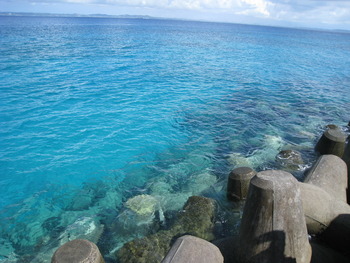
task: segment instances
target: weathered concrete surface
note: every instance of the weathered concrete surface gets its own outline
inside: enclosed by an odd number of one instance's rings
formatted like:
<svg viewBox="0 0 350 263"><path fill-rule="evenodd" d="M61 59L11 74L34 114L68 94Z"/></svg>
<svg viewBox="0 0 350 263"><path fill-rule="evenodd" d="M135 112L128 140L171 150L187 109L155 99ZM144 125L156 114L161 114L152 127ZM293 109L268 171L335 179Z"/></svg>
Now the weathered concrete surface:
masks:
<svg viewBox="0 0 350 263"><path fill-rule="evenodd" d="M337 156L341 158L343 155L345 147L346 136L341 130L341 129L336 126L334 127L330 127L325 131L320 139L316 145L315 150L321 154L321 155L328 154L332 154Z"/></svg>
<svg viewBox="0 0 350 263"><path fill-rule="evenodd" d="M219 263L223 263L224 261L223 257L218 247L207 241L190 235L186 235L177 239L175 243L172 246L170 250L162 261L162 263Z"/></svg>
<svg viewBox="0 0 350 263"><path fill-rule="evenodd" d="M215 201L212 199L196 196L191 196L184 206L173 226L168 230L164 230L160 231L155 234L147 236L143 238L137 239L127 243L118 251L117 256L122 263L159 263L170 249L172 240L176 237L188 234L202 238L206 240L213 240L213 234L215 207Z"/></svg>
<svg viewBox="0 0 350 263"><path fill-rule="evenodd" d="M234 201L238 201L246 199L246 198L248 191L250 181L256 174L256 173L252 168L246 167L240 167L231 171L228 178L227 187L227 198L230 200Z"/></svg>
<svg viewBox="0 0 350 263"><path fill-rule="evenodd" d="M322 189L316 186L308 184L300 183L301 195L302 195L303 205L308 231L311 234L317 234L320 239L330 247L342 253L349 253L350 249L350 206L346 203L335 198Z"/></svg>
<svg viewBox="0 0 350 263"><path fill-rule="evenodd" d="M242 263L249 262L249 263L292 262L309 263L311 258L311 249L308 238L304 214L302 206L300 191L297 180L289 173L282 171L264 171L259 173L251 180L247 199L243 214L239 236L240 249L239 255Z"/></svg>
<svg viewBox="0 0 350 263"><path fill-rule="evenodd" d="M347 198L346 195L346 191L348 183L347 166L345 162L339 157L334 155L324 155L320 156L307 175L304 182L310 184L320 187L332 196L337 199L346 202Z"/></svg>
<svg viewBox="0 0 350 263"><path fill-rule="evenodd" d="M348 180L347 197L347 201L349 205L350 203L350 138L348 138L348 142L345 149L343 157L343 160L346 162L347 166L348 176Z"/></svg>
<svg viewBox="0 0 350 263"><path fill-rule="evenodd" d="M343 159L347 164L349 167L350 161L350 138L349 141L346 146L343 157Z"/></svg>
<svg viewBox="0 0 350 263"><path fill-rule="evenodd" d="M81 239L77 239L66 243L64 245L57 249L52 258L51 263L104 263L104 259L103 259L97 246L93 243L87 240Z"/></svg>
<svg viewBox="0 0 350 263"><path fill-rule="evenodd" d="M322 189L316 186L309 184L299 183L303 205L304 212L308 231L311 234L319 234L323 232L331 224L334 219L343 214L347 215L350 214L350 206L346 203L342 201L336 199ZM337 233L341 236L345 233Z"/></svg>

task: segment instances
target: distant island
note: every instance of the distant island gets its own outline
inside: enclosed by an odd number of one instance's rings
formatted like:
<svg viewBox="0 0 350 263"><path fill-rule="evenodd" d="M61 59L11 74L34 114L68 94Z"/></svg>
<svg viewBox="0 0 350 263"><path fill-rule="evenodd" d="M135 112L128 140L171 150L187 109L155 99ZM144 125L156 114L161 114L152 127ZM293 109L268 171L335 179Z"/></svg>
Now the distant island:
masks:
<svg viewBox="0 0 350 263"><path fill-rule="evenodd" d="M23 16L44 17L86 17L107 18L114 18L135 19L166 19L166 18L147 16L149 15L130 15L126 14L122 15L116 15L96 14L86 14L88 15L80 14L65 14L45 13L41 13L21 12L0 12L0 16Z"/></svg>
<svg viewBox="0 0 350 263"><path fill-rule="evenodd" d="M47 13L20 12L0 12L0 16L25 17L65 17L70 18L68 17L75 18L104 18L127 19L149 19L164 20L187 21L217 23L240 24L238 23L224 22L205 20L189 19L179 18L161 17L157 17L146 15L131 15L127 14L119 15L95 14L69 14ZM242 25L256 26L271 27L275 27L290 28L302 30L321 31L329 32L344 33L349 34L350 30L340 29L328 29L320 28L298 27L286 27L274 25L245 24L241 24Z"/></svg>

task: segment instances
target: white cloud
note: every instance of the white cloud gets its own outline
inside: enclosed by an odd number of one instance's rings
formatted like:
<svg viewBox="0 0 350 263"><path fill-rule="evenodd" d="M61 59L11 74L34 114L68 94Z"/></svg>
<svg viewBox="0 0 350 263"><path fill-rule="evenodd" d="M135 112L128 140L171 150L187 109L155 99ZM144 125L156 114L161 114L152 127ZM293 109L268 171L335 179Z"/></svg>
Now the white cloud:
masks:
<svg viewBox="0 0 350 263"><path fill-rule="evenodd" d="M271 2L263 0L241 0L241 2L249 5L250 7L239 13L244 14L246 14L245 15L254 13L261 14L267 17L271 16L270 15L269 7L273 5Z"/></svg>
<svg viewBox="0 0 350 263"><path fill-rule="evenodd" d="M102 3L118 5L143 6L160 7L164 8L191 9L228 9L232 8L237 5L238 0L94 0ZM85 0L80 0L83 1Z"/></svg>
<svg viewBox="0 0 350 263"><path fill-rule="evenodd" d="M55 0L54 2L71 3L92 4L101 4L117 6L130 6L151 7L166 8L173 9L171 8L184 9L194 9L211 10L213 9L218 10L222 9L229 10L235 12L241 12L247 9L253 9L259 13L268 13L266 8L269 2L262 0ZM26 0L32 2L36 2L41 3L45 2L50 3L54 3L50 0Z"/></svg>
<svg viewBox="0 0 350 263"><path fill-rule="evenodd" d="M19 11L23 11L24 7L36 3L37 10L31 9L27 9L31 12L40 12L39 7L44 12L57 12L59 5L63 13L88 13L125 14L125 13L134 14L193 19L209 20L231 22L260 24L321 27L350 29L350 1L322 0L0 0L0 9L14 12ZM16 7L9 10L9 6Z"/></svg>
<svg viewBox="0 0 350 263"><path fill-rule="evenodd" d="M271 8L271 13L276 20L293 22L301 24L311 25L315 27L327 25L338 25L341 27L346 26L350 27L350 1L338 1L316 0L297 0L293 1L289 0L270 0L274 2L274 4Z"/></svg>

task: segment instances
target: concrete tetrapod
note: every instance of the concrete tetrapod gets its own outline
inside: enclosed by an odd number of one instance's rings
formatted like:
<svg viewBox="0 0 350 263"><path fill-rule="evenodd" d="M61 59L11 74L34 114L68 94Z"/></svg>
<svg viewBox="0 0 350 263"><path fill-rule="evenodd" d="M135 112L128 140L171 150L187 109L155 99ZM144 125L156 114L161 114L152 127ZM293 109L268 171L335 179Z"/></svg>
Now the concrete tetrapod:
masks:
<svg viewBox="0 0 350 263"><path fill-rule="evenodd" d="M342 132L340 128L336 127L332 128L328 128L323 134L316 145L315 149L321 154L331 154L336 155L341 158L343 156L345 147L346 135Z"/></svg>
<svg viewBox="0 0 350 263"><path fill-rule="evenodd" d="M336 199L319 187L312 185L303 183L299 183L303 205L304 212L308 231L311 234L317 234L322 236L322 237L329 246L339 251L344 252L350 251L350 206L344 202Z"/></svg>
<svg viewBox="0 0 350 263"><path fill-rule="evenodd" d="M349 139L344 152L343 159L346 162L348 171L348 182L347 197L347 201L349 205L350 203L350 137Z"/></svg>
<svg viewBox="0 0 350 263"><path fill-rule="evenodd" d="M300 190L296 179L289 173L282 171L271 171L266 171L260 172L251 180L247 200L244 208L239 237L240 246L239 251L241 263L269 263L273 262L294 263L309 263L311 258L311 248L309 243L300 194Z"/></svg>
<svg viewBox="0 0 350 263"><path fill-rule="evenodd" d="M97 246L93 243L87 240L81 239L77 239L66 243L57 249L52 258L51 263L104 263L104 260Z"/></svg>
<svg viewBox="0 0 350 263"><path fill-rule="evenodd" d="M203 239L188 235L186 235L177 239L175 243L172 246L170 250L162 261L162 263L221 263L225 262L221 254L220 250L216 246L209 242Z"/></svg>
<svg viewBox="0 0 350 263"><path fill-rule="evenodd" d="M349 140L345 148L344 152L343 159L347 164L349 167L350 163L350 137Z"/></svg>
<svg viewBox="0 0 350 263"><path fill-rule="evenodd" d="M238 201L246 199L251 178L255 176L256 172L252 169L248 167L240 167L231 171L231 172L228 179L227 186L227 198L230 200L234 201Z"/></svg>
<svg viewBox="0 0 350 263"><path fill-rule="evenodd" d="M346 195L346 191L348 183L347 166L345 162L339 157L334 155L322 155L313 166L305 178L304 182L310 184L320 187L332 196L337 199L346 202L347 199Z"/></svg>
<svg viewBox="0 0 350 263"><path fill-rule="evenodd" d="M328 193L319 187L310 184L298 183L301 190L301 195L303 206L308 232L311 234L320 234L330 225L332 221L340 215L350 215L350 206L346 203L342 201L336 199Z"/></svg>

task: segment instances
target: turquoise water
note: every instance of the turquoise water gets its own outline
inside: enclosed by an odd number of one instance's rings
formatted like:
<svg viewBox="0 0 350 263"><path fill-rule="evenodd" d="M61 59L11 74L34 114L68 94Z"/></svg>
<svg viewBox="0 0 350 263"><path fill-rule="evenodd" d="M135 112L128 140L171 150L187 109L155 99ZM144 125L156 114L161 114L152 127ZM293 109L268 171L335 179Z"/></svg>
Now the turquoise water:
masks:
<svg viewBox="0 0 350 263"><path fill-rule="evenodd" d="M189 196L197 194L217 199L220 207L217 236L231 235L239 221L239 212L225 202L225 183L230 170L240 165L248 165L258 170L276 168L275 155L282 149L297 149L303 154L305 165L293 174L301 180L304 171L314 161L313 147L326 124L333 123L344 127L350 119L350 33L344 33L213 23L154 20L79 18L0 17L0 221L0 262L47 262L54 250L63 243L76 238L87 238L98 244L109 263L115 261L114 253L124 242L167 226ZM137 195L151 196L153 212L140 214L127 202Z"/></svg>

